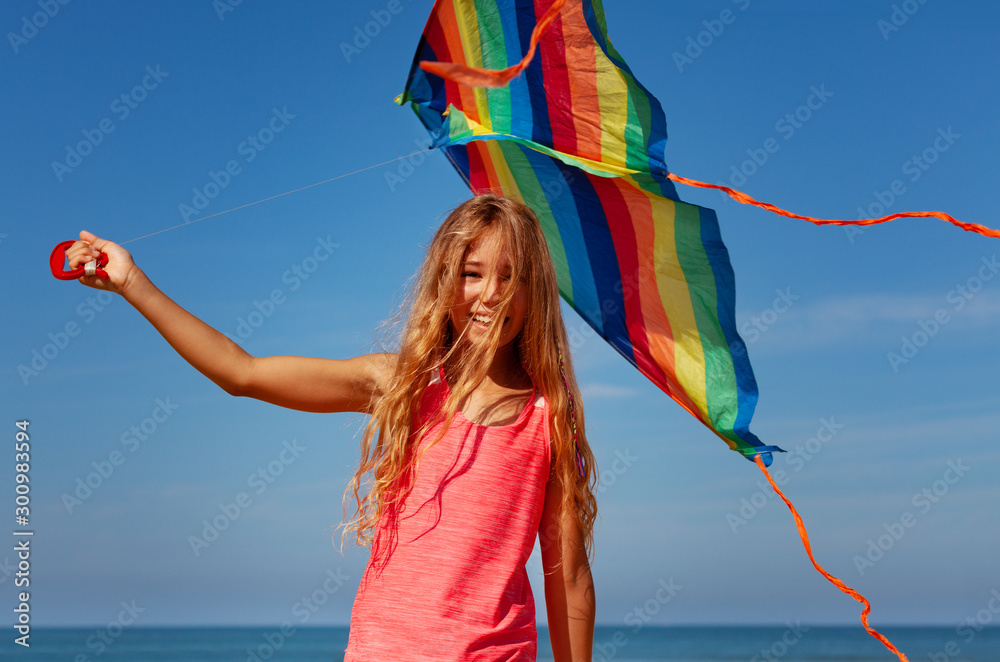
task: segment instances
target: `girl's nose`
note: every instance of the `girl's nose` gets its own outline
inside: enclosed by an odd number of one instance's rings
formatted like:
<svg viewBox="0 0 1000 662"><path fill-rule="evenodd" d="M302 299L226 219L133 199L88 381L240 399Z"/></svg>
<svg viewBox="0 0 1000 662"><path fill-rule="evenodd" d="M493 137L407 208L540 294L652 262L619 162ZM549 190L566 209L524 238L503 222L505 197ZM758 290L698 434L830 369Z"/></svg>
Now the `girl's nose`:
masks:
<svg viewBox="0 0 1000 662"><path fill-rule="evenodd" d="M488 305L494 305L500 301L503 286L502 283L502 279L498 276L492 276L487 281L484 287L485 289L483 298L483 302Z"/></svg>

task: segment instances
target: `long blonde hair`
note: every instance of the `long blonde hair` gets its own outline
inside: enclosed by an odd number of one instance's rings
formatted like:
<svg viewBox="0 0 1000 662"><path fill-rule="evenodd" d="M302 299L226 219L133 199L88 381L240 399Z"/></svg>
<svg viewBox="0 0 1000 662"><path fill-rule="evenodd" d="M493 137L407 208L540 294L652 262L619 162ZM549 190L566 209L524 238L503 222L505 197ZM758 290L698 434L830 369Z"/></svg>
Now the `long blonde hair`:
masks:
<svg viewBox="0 0 1000 662"><path fill-rule="evenodd" d="M520 280L527 284L529 304L522 331L513 343L522 365L548 403L550 414L551 476L561 484L563 497L561 511L574 517L585 537L587 556L592 555L596 499L592 490L597 481L597 467L586 437L580 394L569 357L567 339L559 305L559 294L553 265L539 221L532 210L519 201L487 194L472 198L455 209L437 230L404 308L406 317L394 370L383 395L375 403L362 437L360 464L344 494L345 505L352 495L356 508L354 516L344 527L344 533L355 531L359 545L372 546L376 524L393 509L388 508L405 497L415 458L412 452L431 425L444 419L444 429L451 423L459 403L482 381L500 338L501 324L491 324L482 342L465 344L456 370L449 371L450 393L441 413L419 429L415 429L415 416L425 389L437 369L455 357L463 338L453 338L449 321L466 249L480 238L495 238L511 260L511 273L496 314L502 320Z"/></svg>

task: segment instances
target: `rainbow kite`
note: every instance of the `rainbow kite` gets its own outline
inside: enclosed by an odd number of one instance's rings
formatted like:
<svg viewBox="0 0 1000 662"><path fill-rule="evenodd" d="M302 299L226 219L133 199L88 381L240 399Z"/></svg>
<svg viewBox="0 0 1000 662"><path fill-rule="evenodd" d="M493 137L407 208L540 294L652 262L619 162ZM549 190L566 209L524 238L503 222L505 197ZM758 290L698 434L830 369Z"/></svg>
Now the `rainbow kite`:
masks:
<svg viewBox="0 0 1000 662"><path fill-rule="evenodd" d="M905 212L866 220L823 220L791 213L732 189L680 177L668 171L665 162L666 122L661 105L637 80L609 40L601 0L437 0L420 41L400 104L409 103L432 136L432 147L441 148L474 193L492 192L522 200L538 213L553 258L561 294L586 322L641 372L730 446L757 464L792 513L810 561L830 582L865 605L860 618L866 630L905 662L906 656L867 623L870 605L865 598L823 569L813 556L802 519L766 470L777 447L765 445L748 429L758 397L754 376L734 319L734 276L714 211L679 201L673 182L722 190L738 201L820 225L869 225L907 216L940 218L964 229L1000 239L1000 231L954 219L944 212Z"/></svg>
<svg viewBox="0 0 1000 662"><path fill-rule="evenodd" d="M668 172L665 162L666 120L658 100L639 83L609 40L601 0L437 0L420 41L404 92L395 101L410 104L432 137L432 147L441 148L474 193L491 192L523 200L539 215L555 265L561 294L592 328L661 389L743 456L770 466L772 452L781 448L765 445L748 429L759 395L744 343L736 329L734 315L734 276L713 210L679 201L673 182L721 190L740 202L820 225L870 225L904 217L936 217L969 231L1000 238L998 230L959 221L942 212L904 212L873 219L825 220L794 214L730 188L687 179Z"/></svg>
<svg viewBox="0 0 1000 662"><path fill-rule="evenodd" d="M734 316L734 275L714 210L680 202L665 166L666 120L659 102L637 81L607 37L603 10L598 0L564 3L541 0L438 0L426 25L400 104L409 102L433 138L475 193L492 192L523 200L538 214L548 242L562 296L595 331L660 388L736 450L751 458L759 454L767 465L777 447L765 445L748 429L758 397L756 383ZM521 66L524 75L507 72L508 85L494 89L475 88L438 76L437 72L461 80L461 72L442 64L434 74L421 68L438 63L502 69L520 64L537 40L537 55Z"/></svg>

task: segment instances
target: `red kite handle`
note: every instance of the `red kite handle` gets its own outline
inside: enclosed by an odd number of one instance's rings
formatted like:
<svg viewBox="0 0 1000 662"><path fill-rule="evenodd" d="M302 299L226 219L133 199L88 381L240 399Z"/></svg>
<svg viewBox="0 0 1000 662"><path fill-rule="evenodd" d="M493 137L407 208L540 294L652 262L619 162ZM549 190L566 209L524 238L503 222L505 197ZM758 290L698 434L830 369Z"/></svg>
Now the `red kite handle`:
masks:
<svg viewBox="0 0 1000 662"><path fill-rule="evenodd" d="M65 251L74 244L74 240L60 242L53 250L50 257L50 268L54 277L61 280L74 280L86 275L96 275L107 280L108 275L103 269L108 263L108 257L106 253L101 253L96 261L93 260L85 265L81 265L70 271L64 270L65 258Z"/></svg>

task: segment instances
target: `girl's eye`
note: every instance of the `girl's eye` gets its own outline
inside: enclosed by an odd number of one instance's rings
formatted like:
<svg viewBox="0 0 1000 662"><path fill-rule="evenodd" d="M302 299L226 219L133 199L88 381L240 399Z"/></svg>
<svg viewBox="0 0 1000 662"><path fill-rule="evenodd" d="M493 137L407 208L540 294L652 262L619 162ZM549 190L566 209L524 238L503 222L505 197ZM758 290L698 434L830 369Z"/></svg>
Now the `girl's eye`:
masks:
<svg viewBox="0 0 1000 662"><path fill-rule="evenodd" d="M466 271L461 274L461 277L465 278L466 277L470 277L477 278L481 275L477 272Z"/></svg>

